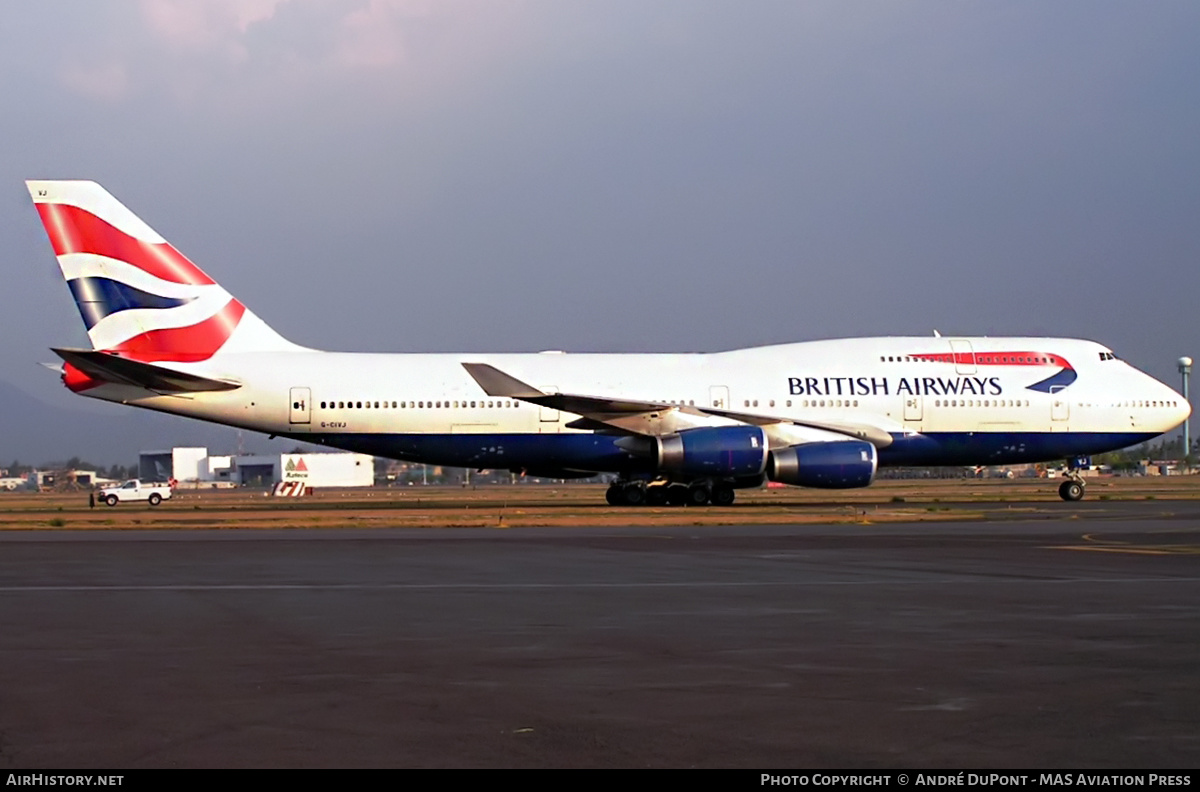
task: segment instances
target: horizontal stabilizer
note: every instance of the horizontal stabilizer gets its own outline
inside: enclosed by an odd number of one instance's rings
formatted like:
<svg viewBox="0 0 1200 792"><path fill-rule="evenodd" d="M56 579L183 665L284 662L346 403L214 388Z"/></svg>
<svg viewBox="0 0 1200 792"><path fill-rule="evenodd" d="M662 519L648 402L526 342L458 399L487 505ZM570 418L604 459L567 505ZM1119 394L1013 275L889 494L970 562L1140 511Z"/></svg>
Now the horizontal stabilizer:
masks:
<svg viewBox="0 0 1200 792"><path fill-rule="evenodd" d="M233 390L239 388L241 384L212 379L122 357L104 351L55 348L51 349L67 363L92 378L110 383L134 386L161 393L189 393Z"/></svg>

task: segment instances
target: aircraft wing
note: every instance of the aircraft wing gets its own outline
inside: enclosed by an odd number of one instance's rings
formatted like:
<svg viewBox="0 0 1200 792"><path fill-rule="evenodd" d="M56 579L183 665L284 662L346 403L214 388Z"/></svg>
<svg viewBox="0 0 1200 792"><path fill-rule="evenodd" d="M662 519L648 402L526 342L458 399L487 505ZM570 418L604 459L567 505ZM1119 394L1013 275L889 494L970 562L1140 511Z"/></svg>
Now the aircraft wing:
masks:
<svg viewBox="0 0 1200 792"><path fill-rule="evenodd" d="M632 434L661 435L700 425L688 421L687 416L716 416L752 425L767 427L779 424L788 424L832 432L867 441L880 448L890 445L893 441L891 435L880 427L850 422L824 422L742 413L706 407L675 405L659 402L619 399L562 393L545 393L488 364L463 362L463 366L489 396L511 398L579 415L581 419L568 423L567 427Z"/></svg>
<svg viewBox="0 0 1200 792"><path fill-rule="evenodd" d="M224 391L240 388L240 384L207 378L121 357L112 353L99 350L67 349L52 348L65 362L91 377L110 383L135 386L166 394Z"/></svg>

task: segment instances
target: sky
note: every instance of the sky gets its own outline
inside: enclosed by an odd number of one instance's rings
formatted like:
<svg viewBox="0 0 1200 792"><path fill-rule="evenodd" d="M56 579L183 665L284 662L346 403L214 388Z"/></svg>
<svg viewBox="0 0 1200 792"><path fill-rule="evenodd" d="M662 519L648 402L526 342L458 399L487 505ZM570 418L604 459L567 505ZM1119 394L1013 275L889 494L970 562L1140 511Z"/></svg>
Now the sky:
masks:
<svg viewBox="0 0 1200 792"><path fill-rule="evenodd" d="M100 463L129 462L137 448L100 430L128 410L73 396L39 362L55 360L49 346L86 345L86 335L23 185L25 178L95 179L283 335L308 347L358 351L714 351L769 343L875 335L1042 335L1091 338L1174 386L1178 355L1200 355L1195 306L1200 284L1200 5L1192 2L917 2L453 0L118 0L91 4L47 0L8 7L0 38L0 224L5 242L0 260L0 391L44 419L3 423L0 457L66 458L82 447ZM96 438L65 430L95 415ZM183 419L163 419L162 448ZM231 443L232 430L219 429L212 443Z"/></svg>

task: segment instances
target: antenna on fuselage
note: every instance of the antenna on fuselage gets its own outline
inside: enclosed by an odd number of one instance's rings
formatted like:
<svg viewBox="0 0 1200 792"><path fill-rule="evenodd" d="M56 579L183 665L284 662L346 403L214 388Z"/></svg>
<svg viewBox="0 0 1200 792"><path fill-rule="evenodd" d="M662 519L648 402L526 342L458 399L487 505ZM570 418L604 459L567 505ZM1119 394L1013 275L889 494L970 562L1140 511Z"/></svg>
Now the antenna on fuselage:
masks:
<svg viewBox="0 0 1200 792"><path fill-rule="evenodd" d="M936 338L940 338L942 337L939 331L935 328L933 331L933 336Z"/></svg>

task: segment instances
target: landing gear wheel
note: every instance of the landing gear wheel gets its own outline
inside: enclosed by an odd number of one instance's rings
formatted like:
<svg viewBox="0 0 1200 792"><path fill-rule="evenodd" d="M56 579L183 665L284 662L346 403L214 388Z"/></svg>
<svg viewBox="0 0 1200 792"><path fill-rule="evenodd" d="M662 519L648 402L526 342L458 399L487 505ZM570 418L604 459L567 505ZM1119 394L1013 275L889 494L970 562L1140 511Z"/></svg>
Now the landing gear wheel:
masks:
<svg viewBox="0 0 1200 792"><path fill-rule="evenodd" d="M668 494L666 485L657 485L653 486L647 486L645 490L645 501L648 506L661 506L667 504Z"/></svg>
<svg viewBox="0 0 1200 792"><path fill-rule="evenodd" d="M605 499L608 504L614 506L621 506L626 504L624 497L624 492L622 486L618 485L611 485L606 492Z"/></svg>
<svg viewBox="0 0 1200 792"><path fill-rule="evenodd" d="M670 506L681 506L686 505L689 501L689 489L686 485L676 484L668 487L667 492L667 501Z"/></svg>
<svg viewBox="0 0 1200 792"><path fill-rule="evenodd" d="M688 489L687 494L687 504L693 506L705 506L709 501L709 494L707 488L702 486L696 486Z"/></svg>
<svg viewBox="0 0 1200 792"><path fill-rule="evenodd" d="M110 494L105 500L108 506L113 507L117 505L119 501L118 497L114 494Z"/></svg>
<svg viewBox="0 0 1200 792"><path fill-rule="evenodd" d="M642 487L636 484L628 484L623 487L622 492L625 505L634 506L642 506L646 501L646 492Z"/></svg>
<svg viewBox="0 0 1200 792"><path fill-rule="evenodd" d="M1085 493L1085 488L1082 482L1071 480L1063 482L1060 486L1058 491L1060 496L1064 501L1073 502L1082 500Z"/></svg>
<svg viewBox="0 0 1200 792"><path fill-rule="evenodd" d="M735 493L732 487L724 486L716 486L712 488L711 501L714 505L721 506L729 506L733 504L735 499Z"/></svg>

